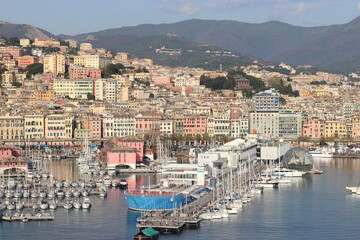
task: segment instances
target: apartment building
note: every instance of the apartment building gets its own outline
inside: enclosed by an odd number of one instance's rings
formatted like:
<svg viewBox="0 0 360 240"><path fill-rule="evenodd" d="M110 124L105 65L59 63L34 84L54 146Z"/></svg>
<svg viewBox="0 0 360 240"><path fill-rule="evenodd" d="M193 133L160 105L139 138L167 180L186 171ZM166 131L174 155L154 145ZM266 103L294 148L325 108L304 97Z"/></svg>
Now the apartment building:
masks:
<svg viewBox="0 0 360 240"><path fill-rule="evenodd" d="M65 96L65 97L81 99L87 99L88 95L89 94L93 94L93 88L94 80L88 79L55 79L53 82L53 88L55 92L56 95Z"/></svg>

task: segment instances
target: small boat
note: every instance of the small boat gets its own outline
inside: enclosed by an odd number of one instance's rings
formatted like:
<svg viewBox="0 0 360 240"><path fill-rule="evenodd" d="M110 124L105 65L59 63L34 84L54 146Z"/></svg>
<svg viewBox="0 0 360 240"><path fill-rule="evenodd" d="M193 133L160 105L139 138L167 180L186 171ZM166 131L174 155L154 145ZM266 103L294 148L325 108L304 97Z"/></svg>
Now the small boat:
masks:
<svg viewBox="0 0 360 240"><path fill-rule="evenodd" d="M73 196L76 197L80 197L81 193L80 191L76 190L73 191Z"/></svg>
<svg viewBox="0 0 360 240"><path fill-rule="evenodd" d="M77 181L73 181L71 184L71 186L76 188L77 186L78 188L79 184Z"/></svg>
<svg viewBox="0 0 360 240"><path fill-rule="evenodd" d="M17 204L16 202L16 209L19 210L23 209L24 205L22 202L18 202Z"/></svg>
<svg viewBox="0 0 360 240"><path fill-rule="evenodd" d="M8 211L9 210L11 210L15 209L15 204L13 203L9 203L7 206Z"/></svg>
<svg viewBox="0 0 360 240"><path fill-rule="evenodd" d="M32 199L33 198L37 198L38 196L38 192L36 191L32 191L31 194Z"/></svg>
<svg viewBox="0 0 360 240"><path fill-rule="evenodd" d="M69 190L65 192L65 196L68 198L72 196L73 195L72 191Z"/></svg>
<svg viewBox="0 0 360 240"><path fill-rule="evenodd" d="M33 206L33 208L34 210L38 210L40 208L39 204L35 203Z"/></svg>
<svg viewBox="0 0 360 240"><path fill-rule="evenodd" d="M352 187L346 186L346 190L349 190L351 193L356 194L360 194L360 187Z"/></svg>
<svg viewBox="0 0 360 240"><path fill-rule="evenodd" d="M49 203L46 201L41 201L40 206L41 209L44 210L48 209L49 207Z"/></svg>
<svg viewBox="0 0 360 240"><path fill-rule="evenodd" d="M28 198L30 196L30 192L27 190L26 189L23 193L23 196L24 198Z"/></svg>
<svg viewBox="0 0 360 240"><path fill-rule="evenodd" d="M0 203L0 211L5 210L7 207L7 205L3 203Z"/></svg>
<svg viewBox="0 0 360 240"><path fill-rule="evenodd" d="M64 209L68 210L72 208L73 208L73 204L69 201L66 201L63 206L64 208Z"/></svg>
<svg viewBox="0 0 360 240"><path fill-rule="evenodd" d="M58 191L57 189L56 195L59 197L64 197L65 196L65 192L61 189L59 189Z"/></svg>
<svg viewBox="0 0 360 240"><path fill-rule="evenodd" d="M45 190L41 190L39 193L39 197L41 198L45 198L47 196L47 192Z"/></svg>
<svg viewBox="0 0 360 240"><path fill-rule="evenodd" d="M101 189L103 190L100 190L99 195L101 197L106 197L107 195L107 191L105 189Z"/></svg>
<svg viewBox="0 0 360 240"><path fill-rule="evenodd" d="M112 180L112 184L111 182L112 187L118 187L119 186L119 182L116 180Z"/></svg>
<svg viewBox="0 0 360 240"><path fill-rule="evenodd" d="M89 191L87 189L83 189L85 190L81 191L81 195L84 197L86 197L90 195Z"/></svg>
<svg viewBox="0 0 360 240"><path fill-rule="evenodd" d="M159 235L159 232L150 227L142 230L138 233L134 235L133 239L136 240L154 240L158 239Z"/></svg>
<svg viewBox="0 0 360 240"><path fill-rule="evenodd" d="M14 197L17 198L21 198L23 194L24 193L20 190L18 190L14 193Z"/></svg>
<svg viewBox="0 0 360 240"><path fill-rule="evenodd" d="M110 178L109 177L105 177L103 180L104 185L107 186L111 186L112 184L112 182Z"/></svg>
<svg viewBox="0 0 360 240"><path fill-rule="evenodd" d="M84 200L82 204L82 208L85 209L89 209L91 206L90 199L88 198L84 198Z"/></svg>
<svg viewBox="0 0 360 240"><path fill-rule="evenodd" d="M75 209L79 209L83 206L82 205L79 201L75 201L73 204L73 205Z"/></svg>
<svg viewBox="0 0 360 240"><path fill-rule="evenodd" d="M49 208L55 210L53 209L57 209L57 205L56 201L53 201L49 202Z"/></svg>
<svg viewBox="0 0 360 240"><path fill-rule="evenodd" d="M128 184L126 179L121 179L119 185L120 183L120 188L124 188L122 189L127 188Z"/></svg>

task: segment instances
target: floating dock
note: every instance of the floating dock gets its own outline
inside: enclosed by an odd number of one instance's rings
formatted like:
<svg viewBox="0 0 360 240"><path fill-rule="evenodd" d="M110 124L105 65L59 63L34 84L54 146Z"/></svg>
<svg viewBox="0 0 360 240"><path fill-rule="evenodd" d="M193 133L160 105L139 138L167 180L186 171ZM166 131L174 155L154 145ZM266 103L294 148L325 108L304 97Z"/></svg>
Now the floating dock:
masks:
<svg viewBox="0 0 360 240"><path fill-rule="evenodd" d="M54 216L53 215L49 216L45 216L43 215L41 216L3 216L2 219L4 221L12 222L13 221L21 221L25 222L30 221L50 221L54 220Z"/></svg>

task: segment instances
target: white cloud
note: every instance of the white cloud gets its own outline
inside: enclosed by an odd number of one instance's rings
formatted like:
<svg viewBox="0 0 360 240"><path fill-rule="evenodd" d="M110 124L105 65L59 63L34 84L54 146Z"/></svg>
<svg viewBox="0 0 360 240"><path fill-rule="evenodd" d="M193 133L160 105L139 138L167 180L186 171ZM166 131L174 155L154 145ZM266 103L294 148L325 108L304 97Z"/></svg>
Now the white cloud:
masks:
<svg viewBox="0 0 360 240"><path fill-rule="evenodd" d="M303 14L308 11L314 9L322 7L318 4L308 4L301 2L296 5L292 7L291 6L290 12L292 15L297 16L303 17Z"/></svg>
<svg viewBox="0 0 360 240"><path fill-rule="evenodd" d="M199 7L196 6L189 3L185 3L183 4L178 8L171 8L172 11L186 14L187 15L193 15L199 11Z"/></svg>
<svg viewBox="0 0 360 240"><path fill-rule="evenodd" d="M360 10L360 3L358 4L357 5L357 9Z"/></svg>

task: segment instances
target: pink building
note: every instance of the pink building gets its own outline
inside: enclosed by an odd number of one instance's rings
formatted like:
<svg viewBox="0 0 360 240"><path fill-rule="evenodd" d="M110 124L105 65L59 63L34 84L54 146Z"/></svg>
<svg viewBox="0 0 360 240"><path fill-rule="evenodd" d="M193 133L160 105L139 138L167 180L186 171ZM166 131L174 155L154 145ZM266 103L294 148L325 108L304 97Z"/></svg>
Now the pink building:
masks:
<svg viewBox="0 0 360 240"><path fill-rule="evenodd" d="M69 67L69 75L70 79L78 79L97 78L101 78L101 70L94 68L87 68L79 66L73 65Z"/></svg>
<svg viewBox="0 0 360 240"><path fill-rule="evenodd" d="M310 119L306 122L303 123L302 136L307 137L314 139L320 139L320 138L325 136L325 121L318 118L314 118Z"/></svg>
<svg viewBox="0 0 360 240"><path fill-rule="evenodd" d="M12 55L14 59L16 59L20 57L21 55L22 57L24 53L23 49L20 48L15 46L7 46L3 47L0 47L0 53L6 53Z"/></svg>
<svg viewBox="0 0 360 240"><path fill-rule="evenodd" d="M20 155L20 151L19 149L15 149L4 145L0 145L0 160L1 160L10 156L19 157Z"/></svg>
<svg viewBox="0 0 360 240"><path fill-rule="evenodd" d="M160 134L160 118L159 114L151 113L145 114L147 113L143 113L135 116L136 129L136 133L135 134L142 137L145 135Z"/></svg>
<svg viewBox="0 0 360 240"><path fill-rule="evenodd" d="M43 73L41 77L42 83L48 86L49 87L51 82L55 77L56 79L56 75L53 73Z"/></svg>
<svg viewBox="0 0 360 240"><path fill-rule="evenodd" d="M19 149L15 149L7 146L1 145L0 148L0 175L3 174L22 173L22 174L26 173L27 169L27 164L23 159L19 158L20 154L20 150Z"/></svg>
<svg viewBox="0 0 360 240"><path fill-rule="evenodd" d="M205 116L188 116L184 118L184 119L183 125L184 135L186 135L194 137L197 135L203 136L206 133L207 129L207 117Z"/></svg>
<svg viewBox="0 0 360 240"><path fill-rule="evenodd" d="M101 117L97 116L90 115L89 117L89 121L90 137L93 138L101 138L102 132L102 124Z"/></svg>
<svg viewBox="0 0 360 240"><path fill-rule="evenodd" d="M165 85L170 83L170 76L165 75L161 75L159 76L153 76L152 79L153 83L157 85Z"/></svg>
<svg viewBox="0 0 360 240"><path fill-rule="evenodd" d="M108 168L111 169L115 169L117 165L118 166L128 166L135 169L136 167L136 163L137 151L136 149L121 145L118 145L106 152L107 164Z"/></svg>
<svg viewBox="0 0 360 240"><path fill-rule="evenodd" d="M127 166L132 168L136 168L136 164L138 164L142 162L144 155L144 141L137 137L133 136L129 136L121 138L114 136L108 140L105 144L104 149L106 156L106 161L109 169L114 169L118 166L123 167Z"/></svg>
<svg viewBox="0 0 360 240"><path fill-rule="evenodd" d="M28 65L33 64L38 62L36 57L30 56L23 56L18 58L18 67L24 69L28 66Z"/></svg>

